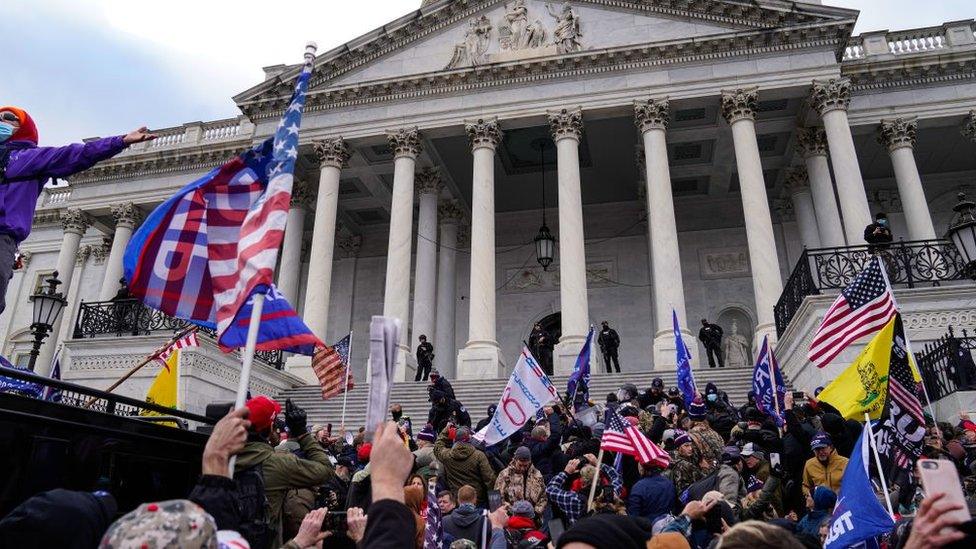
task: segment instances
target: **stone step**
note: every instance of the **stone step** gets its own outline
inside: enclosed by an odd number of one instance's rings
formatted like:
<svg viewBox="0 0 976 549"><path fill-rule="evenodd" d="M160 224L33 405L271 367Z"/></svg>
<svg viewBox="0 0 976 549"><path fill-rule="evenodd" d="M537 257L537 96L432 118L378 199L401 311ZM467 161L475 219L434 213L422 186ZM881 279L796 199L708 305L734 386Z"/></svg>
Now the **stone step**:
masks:
<svg viewBox="0 0 976 549"><path fill-rule="evenodd" d="M321 399L319 386L307 385L283 391L276 396L282 401L287 397L307 411L310 423L322 424L329 423L338 424L342 415L343 395L325 401ZM484 417L488 406L496 403L508 380L508 378L484 380L456 380L451 382L459 401L463 403L474 421ZM613 392L626 383L633 383L640 390L646 389L654 378L661 377L667 387L675 386L676 381L674 371L612 374L594 374L591 379L590 394L593 399L602 402L608 393ZM694 375L701 391L707 382L713 382L722 390L727 392L733 404L740 405L746 401L746 394L751 388L751 369L712 369L696 370ZM425 421L430 407L425 382L395 382L391 391L390 403L401 403L405 413L417 422ZM356 387L348 393L346 405L346 424L351 427L361 425L365 420L369 386L364 384ZM568 378L565 374L550 377L557 390L564 391Z"/></svg>

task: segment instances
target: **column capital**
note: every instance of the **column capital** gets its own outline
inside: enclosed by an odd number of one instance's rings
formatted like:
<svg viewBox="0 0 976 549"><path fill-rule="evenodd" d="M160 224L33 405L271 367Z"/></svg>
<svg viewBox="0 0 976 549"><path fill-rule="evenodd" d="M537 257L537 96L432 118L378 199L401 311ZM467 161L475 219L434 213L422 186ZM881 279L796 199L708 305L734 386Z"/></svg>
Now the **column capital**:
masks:
<svg viewBox="0 0 976 549"><path fill-rule="evenodd" d="M395 158L404 157L416 158L422 152L421 135L418 128L415 126L408 128L400 128L395 130L387 131L387 137Z"/></svg>
<svg viewBox="0 0 976 549"><path fill-rule="evenodd" d="M440 201L438 205L438 216L441 224L449 224L447 223L459 224L465 213L461 206L460 201L456 199L446 199Z"/></svg>
<svg viewBox="0 0 976 549"><path fill-rule="evenodd" d="M880 144L887 147L890 152L903 147L914 148L916 142L917 132L917 117L911 117L909 118L882 119L878 129L877 139Z"/></svg>
<svg viewBox="0 0 976 549"><path fill-rule="evenodd" d="M94 264L99 265L105 263L110 254L113 238L109 237L105 237L101 246L90 246L89 252Z"/></svg>
<svg viewBox="0 0 976 549"><path fill-rule="evenodd" d="M361 247L363 239L361 235L354 235L345 231L337 230L335 241L336 246L341 252L343 256L347 258L358 257Z"/></svg>
<svg viewBox="0 0 976 549"><path fill-rule="evenodd" d="M582 135L583 127L581 106L574 109L562 109L558 111L547 111L547 117L553 140L556 141L567 138L571 138L579 141Z"/></svg>
<svg viewBox="0 0 976 549"><path fill-rule="evenodd" d="M132 202L125 202L120 204L111 205L111 211L116 223L116 227L122 227L133 228L139 224L142 218L142 210Z"/></svg>
<svg viewBox="0 0 976 549"><path fill-rule="evenodd" d="M635 114L635 124L642 134L654 129L666 130L670 122L670 115L669 98L665 97L660 99L639 100L634 102Z"/></svg>
<svg viewBox="0 0 976 549"><path fill-rule="evenodd" d="M82 245L77 249L75 260L77 265L84 264L91 255L92 253L92 245Z"/></svg>
<svg viewBox="0 0 976 549"><path fill-rule="evenodd" d="M335 137L312 142L313 148L320 162L320 168L328 167L343 168L351 156L350 150L342 137Z"/></svg>
<svg viewBox="0 0 976 549"><path fill-rule="evenodd" d="M808 158L812 156L827 156L828 148L825 129L821 127L808 127L806 128L798 128L797 133L796 149L804 158Z"/></svg>
<svg viewBox="0 0 976 549"><path fill-rule="evenodd" d="M721 93L721 105L722 115L730 125L736 121L746 119L755 121L758 110L758 87L751 87L749 88L740 88L732 90L723 90Z"/></svg>
<svg viewBox="0 0 976 549"><path fill-rule="evenodd" d="M799 165L790 167L786 172L785 181L786 186L791 195L795 195L800 193L809 191L809 185L808 174L805 166Z"/></svg>
<svg viewBox="0 0 976 549"><path fill-rule="evenodd" d="M418 197L425 194L439 194L444 187L441 176L440 168L436 167L425 167L416 174L414 183L415 191Z"/></svg>
<svg viewBox="0 0 976 549"><path fill-rule="evenodd" d="M61 222L65 233L70 233L83 235L91 224L91 217L86 213L80 209L68 208L61 215Z"/></svg>
<svg viewBox="0 0 976 549"><path fill-rule="evenodd" d="M961 130L962 135L975 142L976 142L976 110L970 110L968 115L964 120Z"/></svg>
<svg viewBox="0 0 976 549"><path fill-rule="evenodd" d="M465 130L471 144L472 150L483 147L488 148L495 149L502 140L503 133L498 124L497 118L492 118L488 119L478 119L475 121L465 123Z"/></svg>
<svg viewBox="0 0 976 549"><path fill-rule="evenodd" d="M307 183L303 180L299 179L295 179L293 183L290 205L291 208L308 209L313 199L313 195Z"/></svg>
<svg viewBox="0 0 976 549"><path fill-rule="evenodd" d="M837 78L826 80L814 80L812 86L810 99L813 106L821 116L830 111L835 110L847 110L849 106L851 97L851 81L847 78Z"/></svg>

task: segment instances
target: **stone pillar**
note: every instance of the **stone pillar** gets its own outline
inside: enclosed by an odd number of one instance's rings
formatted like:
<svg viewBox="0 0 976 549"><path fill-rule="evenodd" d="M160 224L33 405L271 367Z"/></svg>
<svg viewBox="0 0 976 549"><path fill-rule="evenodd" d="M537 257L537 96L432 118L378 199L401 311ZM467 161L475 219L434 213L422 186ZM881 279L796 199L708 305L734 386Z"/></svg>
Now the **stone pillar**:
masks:
<svg viewBox="0 0 976 549"><path fill-rule="evenodd" d="M473 159L471 232L470 258L469 325L468 341L458 353L457 379L491 379L499 377L504 367L504 361L496 339L496 296L494 174L495 151L503 136L496 119L479 119L465 124L466 132L471 142Z"/></svg>
<svg viewBox="0 0 976 549"><path fill-rule="evenodd" d="M312 143L320 163L319 185L317 193L311 248L311 254L306 284L303 317L306 324L313 333L321 339L327 337L327 328L334 252L340 171L351 156L347 146L341 136ZM288 358L286 369L310 383L317 384L317 379L311 369L311 361L309 357L297 355ZM293 288L297 293L297 281ZM286 224L286 238L288 228Z"/></svg>
<svg viewBox="0 0 976 549"><path fill-rule="evenodd" d="M976 143L976 110L971 110L965 119L961 128L961 134Z"/></svg>
<svg viewBox="0 0 976 549"><path fill-rule="evenodd" d="M917 118L898 118L890 120L882 120L878 130L878 142L888 149L892 164L908 230L908 240L930 240L936 238L934 228L913 152L916 139Z"/></svg>
<svg viewBox="0 0 976 549"><path fill-rule="evenodd" d="M81 238L91 224L91 220L88 214L78 209L69 208L62 213L61 220L64 232L64 236L57 260L58 279L63 283L57 288L67 296L70 291L72 279L77 261ZM61 315L55 322L54 327L42 346L36 362L36 372L46 376L50 375L50 367L66 315L71 308L72 303L68 303Z"/></svg>
<svg viewBox="0 0 976 549"><path fill-rule="evenodd" d="M443 186L438 168L426 168L417 173L416 192L419 204L417 231L417 246L415 266L412 321L411 326L411 346L419 345L419 335L426 335L429 342L435 343L436 280L437 270L437 237L438 227L437 220L439 195Z"/></svg>
<svg viewBox="0 0 976 549"><path fill-rule="evenodd" d="M847 111L850 101L850 79L832 79L824 81L815 80L813 84L811 102L822 117L837 186L838 196L847 241L849 245L863 244L863 229L872 222L872 218L848 120Z"/></svg>
<svg viewBox="0 0 976 549"><path fill-rule="evenodd" d="M821 243L817 223L815 207L808 182L806 167L801 166L794 166L787 173L786 180L797 222L802 243L804 247L809 249L821 247Z"/></svg>
<svg viewBox="0 0 976 549"><path fill-rule="evenodd" d="M821 245L828 247L846 246L846 242L827 159L827 146L826 133L822 127L799 128L797 135L797 150L803 156L817 221L818 234Z"/></svg>
<svg viewBox="0 0 976 549"><path fill-rule="evenodd" d="M299 279L302 267L302 253L305 222L305 216L311 201L311 194L309 188L303 181L295 180L292 191L290 207L288 212L278 271L277 288L293 307L298 308ZM324 333L319 337L325 337Z"/></svg>
<svg viewBox="0 0 976 549"><path fill-rule="evenodd" d="M422 150L419 130L414 127L388 132L388 139L394 154L394 178L392 195L384 297L384 316L395 318L401 321L399 348L395 380L402 381L412 378L416 367L408 337L410 297L411 247L413 221L413 202L416 159Z"/></svg>
<svg viewBox="0 0 976 549"><path fill-rule="evenodd" d="M782 292L783 285L781 279L773 229L756 136L755 120L758 107L758 90L753 88L722 91L722 113L731 127L742 200L758 323L754 332L755 336L753 348L758 349L764 335L770 335L770 341L776 341L776 335L773 309Z"/></svg>
<svg viewBox="0 0 976 549"><path fill-rule="evenodd" d="M557 243L559 247L560 301L562 335L553 352L554 372L564 374L571 373L586 337L589 326L585 247L579 160L579 144L582 132L582 111L578 108L573 110L565 109L549 112L547 116L557 155L558 204L559 224Z"/></svg>
<svg viewBox="0 0 976 549"><path fill-rule="evenodd" d="M658 331L654 334L653 353L653 368L657 370L674 368L676 361L676 350L672 325L672 308L676 313L683 328L683 339L687 342L694 341L694 335L687 329L688 325L686 316L682 274L666 142L666 132L670 119L669 100L665 98L635 102L635 122L642 136L644 148L644 165L647 185L645 194L648 217L648 236L650 247L651 278L653 286L654 321ZM693 353L694 360L698 353Z"/></svg>
<svg viewBox="0 0 976 549"><path fill-rule="evenodd" d="M126 247L133 233L135 226L139 223L142 214L139 208L132 202L128 202L120 204L113 205L111 209L116 225L109 254L106 264L102 285L99 296L99 301L107 301L116 295L120 287L120 279L123 275L123 258Z"/></svg>
<svg viewBox="0 0 976 549"><path fill-rule="evenodd" d="M437 280L435 341L435 366L444 376L452 379L456 377L455 349L456 345L455 329L456 321L456 251L458 247L458 233L460 221L463 216L459 201L455 200L440 201L439 208L440 232L438 249L439 249Z"/></svg>

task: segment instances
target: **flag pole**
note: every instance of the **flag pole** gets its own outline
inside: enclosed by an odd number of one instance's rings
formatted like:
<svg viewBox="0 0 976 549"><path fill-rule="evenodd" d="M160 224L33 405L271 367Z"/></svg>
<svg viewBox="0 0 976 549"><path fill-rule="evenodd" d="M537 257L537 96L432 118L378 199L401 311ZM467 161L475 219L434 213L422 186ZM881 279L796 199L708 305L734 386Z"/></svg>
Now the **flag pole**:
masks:
<svg viewBox="0 0 976 549"><path fill-rule="evenodd" d="M870 415L867 411L865 414L865 428L867 429L869 437L869 443L873 452L881 484L885 495L885 499L888 511L892 519L895 517L885 476L879 454L875 443L873 431L871 425Z"/></svg>
<svg viewBox="0 0 976 549"><path fill-rule="evenodd" d="M343 387L343 401L340 425L340 430L344 430L344 423L346 415L346 409L348 393L348 381L349 381L352 359L353 330L350 330L349 337L349 349L347 359L346 370Z"/></svg>
<svg viewBox="0 0 976 549"><path fill-rule="evenodd" d="M252 308L244 350L242 357L242 365L235 403L235 409L244 408L250 378L264 302L266 297L264 293L259 292L254 294ZM230 457L229 464L229 476L233 478L237 455Z"/></svg>
<svg viewBox="0 0 976 549"><path fill-rule="evenodd" d="M587 505L587 511L592 510L597 486L599 483L602 463L604 455L604 450L601 445L597 458L596 470L592 481Z"/></svg>

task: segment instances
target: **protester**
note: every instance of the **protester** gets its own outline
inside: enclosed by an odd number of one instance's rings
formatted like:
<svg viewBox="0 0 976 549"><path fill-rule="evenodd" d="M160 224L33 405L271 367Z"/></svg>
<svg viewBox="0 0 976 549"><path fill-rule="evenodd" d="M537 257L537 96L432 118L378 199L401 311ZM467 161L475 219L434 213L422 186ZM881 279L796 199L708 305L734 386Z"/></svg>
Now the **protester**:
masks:
<svg viewBox="0 0 976 549"><path fill-rule="evenodd" d="M451 514L457 506L457 503L453 493L449 490L443 490L438 493L437 501L438 507L443 516L445 517Z"/></svg>
<svg viewBox="0 0 976 549"><path fill-rule="evenodd" d="M864 239L869 245L868 247L869 253L875 253L882 250L887 250L893 240L893 235L886 214L878 211L873 222L865 227L864 232Z"/></svg>
<svg viewBox="0 0 976 549"><path fill-rule="evenodd" d="M825 433L821 432L814 436L811 442L811 449L815 452L815 457L808 459L805 465L802 477L802 484L805 495L812 494L817 486L826 486L836 493L840 488L840 484L848 459L837 454L834 449L830 437Z"/></svg>
<svg viewBox="0 0 976 549"><path fill-rule="evenodd" d="M592 482L602 482L602 476L606 478L612 488L613 495L618 498L624 485L616 470L606 464L598 464L596 457L588 453L584 458L590 464L580 469L581 459L570 460L562 471L555 475L547 484L546 492L552 502L563 513L570 524L575 523L583 514L586 509L587 494ZM574 481L570 488L566 488L570 477L574 477L579 472L578 483ZM601 477L597 478L597 466L600 466Z"/></svg>
<svg viewBox="0 0 976 549"><path fill-rule="evenodd" d="M434 447L434 452L438 460L442 464L448 489L455 491L466 485L473 487L477 495L478 504L484 506L487 502L487 491L493 488L496 476L484 452L475 448L471 439L472 433L468 427L458 427L454 432L453 447L448 447L450 433L448 429L444 429L439 435Z"/></svg>
<svg viewBox="0 0 976 549"><path fill-rule="evenodd" d="M473 541L479 548L484 537L483 533L485 516L482 510L478 508L478 492L473 486L463 485L457 490L458 507L448 516L443 519L444 530L456 539L465 539Z"/></svg>
<svg viewBox="0 0 976 549"><path fill-rule="evenodd" d="M499 491L503 502L513 506L517 501L527 500L532 506L535 513L541 516L546 509L547 501L545 490L546 485L542 474L532 463L531 452L527 446L521 446L516 449L511 463L498 474L494 488Z"/></svg>
<svg viewBox="0 0 976 549"><path fill-rule="evenodd" d="M633 487L630 491L627 502L627 513L632 516L644 517L653 523L663 516L671 512L677 498L677 494L673 482L662 474L662 469L657 464L641 464L642 478Z"/></svg>

